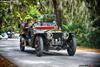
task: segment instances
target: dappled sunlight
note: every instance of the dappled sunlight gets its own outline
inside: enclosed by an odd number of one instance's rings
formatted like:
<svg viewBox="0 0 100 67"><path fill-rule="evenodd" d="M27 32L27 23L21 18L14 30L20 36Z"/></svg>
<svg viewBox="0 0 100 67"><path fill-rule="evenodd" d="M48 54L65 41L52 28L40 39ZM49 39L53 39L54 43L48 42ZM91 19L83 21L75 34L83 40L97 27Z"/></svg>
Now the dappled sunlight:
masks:
<svg viewBox="0 0 100 67"><path fill-rule="evenodd" d="M49 61L37 60L27 60L23 59L25 60L17 59L19 62L27 64L48 64L52 62Z"/></svg>
<svg viewBox="0 0 100 67"><path fill-rule="evenodd" d="M99 62L100 54L93 52L91 52L82 50L81 51L78 47L76 53L74 56L70 56L67 54L67 50L62 50L58 51L54 50L50 50L50 51L45 53L44 51L44 55L41 57L37 57L34 49L32 48L27 47L25 51L23 52L22 53L19 49L18 42L17 44L18 40L17 40L13 42L11 41L13 40L8 40L10 41L2 41L2 42L1 44L5 42L7 42L3 45L8 45L3 48L4 47L0 47L0 54L1 54L7 58L8 59L12 61L10 62L13 62L19 66L22 67L27 67L29 64L29 67L31 67L35 65L38 67L40 66L41 67L42 64L43 66L44 67L45 65L48 66L50 65L51 67L55 66L59 67L63 66L66 67L65 63L66 64L70 65L67 67L72 66L69 64L72 64L74 66L81 64L86 64L97 63ZM10 47L8 43L11 42ZM15 45L12 44L14 43Z"/></svg>

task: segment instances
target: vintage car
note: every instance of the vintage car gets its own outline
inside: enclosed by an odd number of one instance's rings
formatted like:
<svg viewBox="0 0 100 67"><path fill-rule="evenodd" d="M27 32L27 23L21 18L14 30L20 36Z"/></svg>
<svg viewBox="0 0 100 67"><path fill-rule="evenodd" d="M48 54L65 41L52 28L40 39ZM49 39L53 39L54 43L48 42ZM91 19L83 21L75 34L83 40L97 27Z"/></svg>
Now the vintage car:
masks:
<svg viewBox="0 0 100 67"><path fill-rule="evenodd" d="M51 50L63 50L67 49L67 51L69 56L73 56L75 54L76 50L76 43L75 34L73 33L63 32L59 29L58 28L57 24L53 22L48 22L50 23L44 23L40 24L38 23L34 24L32 28L29 29L28 27L28 33L30 34L20 34L20 50L23 51L25 50L25 46L29 46L33 48L35 48L36 54L38 56L42 56L43 54L43 52Z"/></svg>

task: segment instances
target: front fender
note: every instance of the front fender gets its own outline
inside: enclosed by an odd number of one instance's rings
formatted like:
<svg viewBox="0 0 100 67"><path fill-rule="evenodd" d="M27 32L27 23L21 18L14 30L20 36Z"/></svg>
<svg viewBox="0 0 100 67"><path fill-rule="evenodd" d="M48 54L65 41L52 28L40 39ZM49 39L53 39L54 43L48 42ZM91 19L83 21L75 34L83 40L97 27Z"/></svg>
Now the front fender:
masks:
<svg viewBox="0 0 100 67"><path fill-rule="evenodd" d="M69 33L69 36L74 37L75 37L75 33L71 33L73 32Z"/></svg>
<svg viewBox="0 0 100 67"><path fill-rule="evenodd" d="M35 40L36 36L40 36L44 38L42 39L46 39L46 35L47 36L45 32L41 31L36 31L34 34L34 36L32 40L33 44L32 42L33 46L32 44L33 49L35 46Z"/></svg>
<svg viewBox="0 0 100 67"><path fill-rule="evenodd" d="M75 38L75 33L71 33L73 32L69 33L68 41L69 40L71 40L74 36Z"/></svg>

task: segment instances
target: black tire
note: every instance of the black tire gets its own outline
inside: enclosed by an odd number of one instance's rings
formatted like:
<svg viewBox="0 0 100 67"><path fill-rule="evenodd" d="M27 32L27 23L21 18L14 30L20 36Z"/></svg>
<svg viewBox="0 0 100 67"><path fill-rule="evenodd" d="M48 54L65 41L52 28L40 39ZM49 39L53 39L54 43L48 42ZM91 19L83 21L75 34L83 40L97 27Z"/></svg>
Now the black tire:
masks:
<svg viewBox="0 0 100 67"><path fill-rule="evenodd" d="M25 44L25 39L22 37L20 37L20 50L23 51L25 50L25 46L26 42Z"/></svg>
<svg viewBox="0 0 100 67"><path fill-rule="evenodd" d="M49 43L48 45L47 40L44 36L43 38L44 44L44 50L45 52L49 52Z"/></svg>
<svg viewBox="0 0 100 67"><path fill-rule="evenodd" d="M43 37L39 36L36 36L35 41L35 45L36 55L39 57L43 55L43 48L44 50L43 46L44 44Z"/></svg>
<svg viewBox="0 0 100 67"><path fill-rule="evenodd" d="M69 56L74 56L76 51L76 38L74 37L72 37L71 40L69 40L67 44L68 46L67 51Z"/></svg>

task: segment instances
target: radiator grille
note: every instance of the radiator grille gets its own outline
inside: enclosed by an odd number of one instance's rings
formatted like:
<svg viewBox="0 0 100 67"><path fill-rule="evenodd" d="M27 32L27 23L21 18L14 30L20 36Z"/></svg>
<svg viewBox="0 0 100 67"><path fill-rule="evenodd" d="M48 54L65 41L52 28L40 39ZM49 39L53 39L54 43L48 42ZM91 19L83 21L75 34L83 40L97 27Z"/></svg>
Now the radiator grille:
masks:
<svg viewBox="0 0 100 67"><path fill-rule="evenodd" d="M56 39L57 39L61 38L62 40L63 33L51 33L53 34L53 38Z"/></svg>

